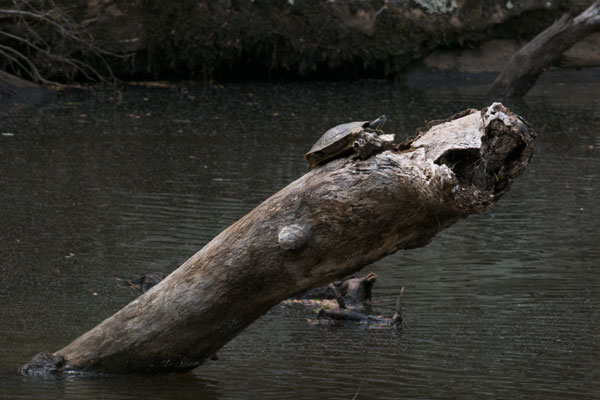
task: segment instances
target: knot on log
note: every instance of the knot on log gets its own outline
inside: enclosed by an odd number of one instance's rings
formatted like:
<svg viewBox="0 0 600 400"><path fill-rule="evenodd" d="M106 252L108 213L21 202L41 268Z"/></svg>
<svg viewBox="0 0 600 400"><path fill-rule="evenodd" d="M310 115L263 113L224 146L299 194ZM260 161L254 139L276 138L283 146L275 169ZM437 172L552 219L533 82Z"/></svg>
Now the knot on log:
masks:
<svg viewBox="0 0 600 400"><path fill-rule="evenodd" d="M292 224L284 227L280 231L278 237L278 243L281 248L285 250L294 250L298 249L303 246L306 241L307 232L305 228L301 226L296 224Z"/></svg>

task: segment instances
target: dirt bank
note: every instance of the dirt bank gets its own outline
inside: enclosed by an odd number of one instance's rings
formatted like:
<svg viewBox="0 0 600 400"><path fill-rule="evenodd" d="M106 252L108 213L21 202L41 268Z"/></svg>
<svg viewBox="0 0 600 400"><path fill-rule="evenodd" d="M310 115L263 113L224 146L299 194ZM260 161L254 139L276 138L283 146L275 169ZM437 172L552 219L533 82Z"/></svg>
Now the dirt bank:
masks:
<svg viewBox="0 0 600 400"><path fill-rule="evenodd" d="M397 78L411 65L436 51L459 51L477 49L483 43L497 39L520 43L540 32L568 8L583 7L589 2L537 0L510 1L428 0L284 0L276 1L254 0L229 0L225 1L185 0L175 3L156 0L134 0L127 2L112 0L80 0L72 16L86 28L97 46L114 53L131 55L125 59L104 55L114 73L121 79L216 79L345 78L367 77L376 78ZM77 57L82 57L100 70L106 67L96 57L85 53L78 43L66 51ZM56 75L60 72L55 63L42 66L47 74ZM482 50L474 63L489 64L487 52ZM434 67L444 68L453 62L431 62Z"/></svg>

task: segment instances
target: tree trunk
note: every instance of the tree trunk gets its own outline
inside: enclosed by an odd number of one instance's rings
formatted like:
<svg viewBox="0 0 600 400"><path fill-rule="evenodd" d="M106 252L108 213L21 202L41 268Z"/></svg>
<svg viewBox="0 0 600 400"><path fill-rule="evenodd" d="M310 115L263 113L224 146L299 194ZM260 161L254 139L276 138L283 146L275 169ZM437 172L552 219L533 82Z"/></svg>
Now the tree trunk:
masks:
<svg viewBox="0 0 600 400"><path fill-rule="evenodd" d="M505 99L521 97L525 95L535 83L544 69L552 65L561 55L575 44L593 32L600 29L600 0L596 0L584 11L573 19L569 13L565 14L552 25L537 36L512 56L504 70L495 81L489 95L498 99Z"/></svg>
<svg viewBox="0 0 600 400"><path fill-rule="evenodd" d="M42 353L21 369L26 374L86 371L112 373L164 373L190 370L198 366L255 320L284 299L313 287L342 278L398 250L425 246L436 233L470 214L482 212L507 190L515 177L523 171L533 152L533 134L527 124L500 104L496 103L481 111L470 109L447 120L432 123L392 151L383 151L364 160L349 157L337 159L313 169L272 196L220 234L160 283L88 332L53 354Z"/></svg>

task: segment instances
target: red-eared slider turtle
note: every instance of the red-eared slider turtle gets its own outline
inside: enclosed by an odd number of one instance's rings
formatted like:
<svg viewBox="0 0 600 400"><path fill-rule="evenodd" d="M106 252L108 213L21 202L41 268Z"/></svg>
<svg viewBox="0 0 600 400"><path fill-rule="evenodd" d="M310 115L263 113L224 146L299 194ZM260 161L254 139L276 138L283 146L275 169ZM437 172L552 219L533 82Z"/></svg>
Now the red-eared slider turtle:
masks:
<svg viewBox="0 0 600 400"><path fill-rule="evenodd" d="M377 131L384 124L387 119L385 114L372 121L360 121L347 123L335 126L324 133L321 137L305 155L305 159L309 162L309 169L321 164L325 163L353 149L353 144L364 130Z"/></svg>

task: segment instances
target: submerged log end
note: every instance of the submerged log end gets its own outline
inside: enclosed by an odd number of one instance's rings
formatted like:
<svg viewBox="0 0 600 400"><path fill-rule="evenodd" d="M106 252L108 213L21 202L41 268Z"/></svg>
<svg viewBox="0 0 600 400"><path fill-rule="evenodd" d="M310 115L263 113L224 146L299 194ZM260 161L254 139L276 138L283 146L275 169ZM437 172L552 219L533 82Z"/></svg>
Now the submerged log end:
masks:
<svg viewBox="0 0 600 400"><path fill-rule="evenodd" d="M419 130L417 136L408 139L397 147L401 154L408 155L416 162L420 158L433 164L432 176L437 177L436 194L428 197L444 199L438 208L449 207L452 213L465 217L471 214L484 212L508 190L515 179L525 170L533 153L535 135L527 122L499 103L494 103L480 110L472 109L466 110L447 119L434 121Z"/></svg>
<svg viewBox="0 0 600 400"><path fill-rule="evenodd" d="M41 352L36 355L28 362L18 370L24 375L35 376L62 375L66 363L65 359L61 356L46 352Z"/></svg>
<svg viewBox="0 0 600 400"><path fill-rule="evenodd" d="M494 200L498 200L510 187L515 179L523 173L533 154L535 134L526 121L512 112L500 103L494 103L482 112L486 128L486 134L483 139L484 145L482 150L486 162L485 169L489 179L494 178L491 183Z"/></svg>

